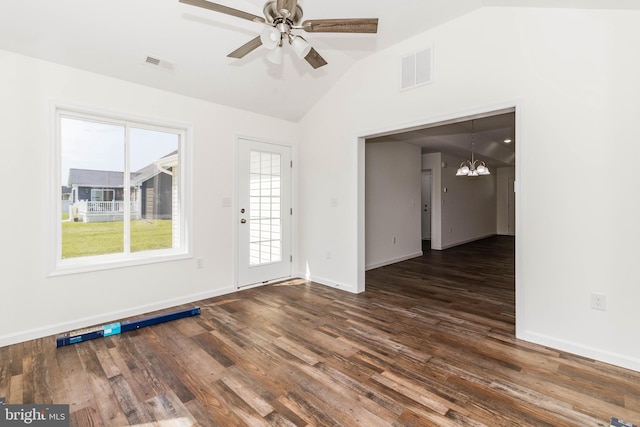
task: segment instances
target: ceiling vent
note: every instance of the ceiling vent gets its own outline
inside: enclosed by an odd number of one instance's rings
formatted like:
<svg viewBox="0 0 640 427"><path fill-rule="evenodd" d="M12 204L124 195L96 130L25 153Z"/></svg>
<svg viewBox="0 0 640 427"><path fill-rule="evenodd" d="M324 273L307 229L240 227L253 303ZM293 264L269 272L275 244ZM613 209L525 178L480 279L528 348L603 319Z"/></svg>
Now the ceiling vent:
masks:
<svg viewBox="0 0 640 427"><path fill-rule="evenodd" d="M175 64L169 61L153 56L149 55L145 55L145 58L143 64L149 67L169 72L173 72L175 68Z"/></svg>
<svg viewBox="0 0 640 427"><path fill-rule="evenodd" d="M401 89L404 90L433 82L433 48L430 48L401 57Z"/></svg>

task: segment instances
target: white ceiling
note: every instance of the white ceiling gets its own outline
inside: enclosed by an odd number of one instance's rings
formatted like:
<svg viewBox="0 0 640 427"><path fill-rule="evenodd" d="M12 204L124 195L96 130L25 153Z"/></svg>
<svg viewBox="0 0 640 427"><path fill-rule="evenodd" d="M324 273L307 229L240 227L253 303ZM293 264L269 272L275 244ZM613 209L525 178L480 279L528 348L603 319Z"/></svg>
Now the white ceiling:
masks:
<svg viewBox="0 0 640 427"><path fill-rule="evenodd" d="M0 49L6 50L225 105L297 122L321 96L358 60L484 5L552 7L575 7L576 0L300 0L305 18L379 18L378 34L304 34L307 39L330 64L317 70L288 53L282 66L275 66L266 61L264 48L256 50L238 61L225 56L260 33L263 25L170 0L0 0ZM602 8L639 8L637 0L582 0L579 7ZM262 16L263 0L217 0L220 4ZM143 64L147 54L176 64L173 72L162 71Z"/></svg>
<svg viewBox="0 0 640 427"><path fill-rule="evenodd" d="M488 166L493 167L515 166L516 135L515 130L515 111L498 111L471 117L462 118L441 123L435 123L428 126L410 129L383 136L367 139L367 143L388 142L403 142L420 146L422 154L431 153L444 153L459 157L461 162L470 159L472 146L477 158L486 162ZM506 138L512 141L506 144Z"/></svg>

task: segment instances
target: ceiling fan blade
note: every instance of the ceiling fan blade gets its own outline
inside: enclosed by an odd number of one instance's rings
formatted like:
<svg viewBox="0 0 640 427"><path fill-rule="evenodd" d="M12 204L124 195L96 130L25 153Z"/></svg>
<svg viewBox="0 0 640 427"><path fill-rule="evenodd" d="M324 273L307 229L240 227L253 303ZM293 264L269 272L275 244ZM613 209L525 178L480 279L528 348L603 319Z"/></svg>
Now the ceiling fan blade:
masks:
<svg viewBox="0 0 640 427"><path fill-rule="evenodd" d="M330 19L308 20L304 21L301 26L306 32L327 32L350 33L377 33L378 21L377 17L370 19Z"/></svg>
<svg viewBox="0 0 640 427"><path fill-rule="evenodd" d="M313 48L312 47L310 51L304 59L315 69L319 68L325 65L327 65L327 63L323 57Z"/></svg>
<svg viewBox="0 0 640 427"><path fill-rule="evenodd" d="M287 18L295 14L297 5L297 0L277 0L277 12L282 14L282 17ZM283 13L283 10L287 12Z"/></svg>
<svg viewBox="0 0 640 427"><path fill-rule="evenodd" d="M235 58L239 59L243 57L257 48L262 45L261 41L260 36L258 36L240 47L234 51L227 55L227 57Z"/></svg>
<svg viewBox="0 0 640 427"><path fill-rule="evenodd" d="M210 2L205 0L179 0L179 2L203 8L240 18L260 23L265 23L265 18L245 12L215 3Z"/></svg>

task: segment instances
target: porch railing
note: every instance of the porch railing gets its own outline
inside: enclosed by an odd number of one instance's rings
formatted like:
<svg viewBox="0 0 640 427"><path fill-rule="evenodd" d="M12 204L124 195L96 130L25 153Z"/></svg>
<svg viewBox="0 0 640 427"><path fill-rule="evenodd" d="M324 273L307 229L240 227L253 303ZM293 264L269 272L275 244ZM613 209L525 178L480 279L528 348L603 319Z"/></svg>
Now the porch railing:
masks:
<svg viewBox="0 0 640 427"><path fill-rule="evenodd" d="M78 216L82 216L96 214L123 213L124 211L125 205L124 201L79 201L72 205L71 208ZM138 209L137 207L137 203L131 203L131 213L136 213Z"/></svg>

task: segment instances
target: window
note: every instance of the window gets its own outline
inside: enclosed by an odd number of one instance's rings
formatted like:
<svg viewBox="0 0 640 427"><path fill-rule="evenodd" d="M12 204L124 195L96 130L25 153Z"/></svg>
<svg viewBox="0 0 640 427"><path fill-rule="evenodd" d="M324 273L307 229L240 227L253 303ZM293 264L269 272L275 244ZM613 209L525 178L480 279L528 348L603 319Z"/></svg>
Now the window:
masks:
<svg viewBox="0 0 640 427"><path fill-rule="evenodd" d="M56 109L56 153L54 161L56 200L62 200L62 190L71 194L67 203L57 202L54 212L56 226L55 247L56 259L52 274L100 269L107 267L152 262L188 255L186 232L186 140L187 129L147 122L140 122L112 116L99 116L71 110Z"/></svg>
<svg viewBox="0 0 640 427"><path fill-rule="evenodd" d="M114 190L108 189L92 189L91 192L91 200L94 201L113 201L114 199Z"/></svg>
<svg viewBox="0 0 640 427"><path fill-rule="evenodd" d="M249 265L254 266L281 261L281 220L280 216L281 206L280 190L281 186L281 170L280 166L281 154L265 152L250 150L250 235L250 260Z"/></svg>

